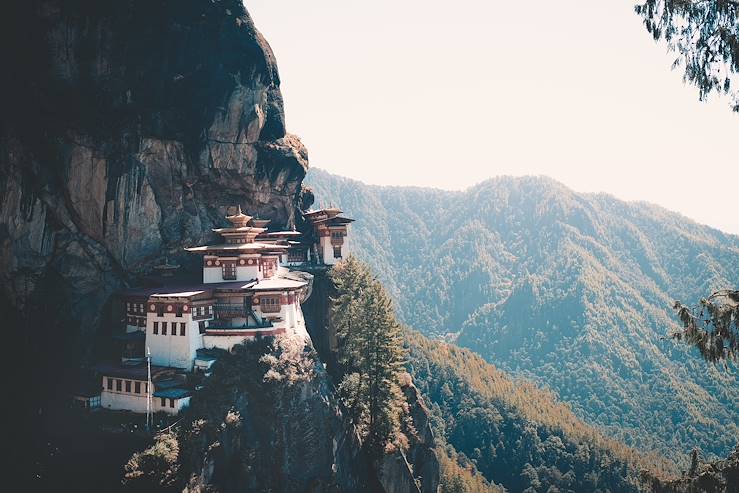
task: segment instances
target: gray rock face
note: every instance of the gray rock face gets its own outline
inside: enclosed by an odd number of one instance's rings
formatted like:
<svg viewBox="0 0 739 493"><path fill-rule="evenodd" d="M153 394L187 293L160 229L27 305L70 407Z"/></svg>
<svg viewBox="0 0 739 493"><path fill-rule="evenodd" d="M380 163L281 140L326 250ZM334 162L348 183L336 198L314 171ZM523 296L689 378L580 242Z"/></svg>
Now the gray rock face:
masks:
<svg viewBox="0 0 739 493"><path fill-rule="evenodd" d="M19 334L20 353L37 353L42 366L31 370L46 381L42 385L54 388L70 369L91 358L94 341L110 330L100 315L111 294L161 262L164 255L196 273L195 260L184 255L183 248L211 240L210 228L222 225L227 206L240 204L244 210L289 227L296 222L296 205L308 162L307 152L297 137L286 134L277 68L270 47L256 29L242 4L236 0L204 2L194 0L97 2L51 0L22 2L5 11L7 46L20 48L8 53L8 89L2 92L2 131L0 139L0 309L10 315L10 331Z"/></svg>
<svg viewBox="0 0 739 493"><path fill-rule="evenodd" d="M120 324L109 305L112 294L122 287L140 282L165 255L194 280L200 275L198 260L185 255L182 248L213 240L211 228L221 226L228 207L239 203L245 211L286 227L303 224L300 210L312 204L312 193L300 189L308 164L307 151L297 137L286 133L278 73L273 55L239 0L124 0L113 2L47 0L22 2L4 12L3 46L20 47L6 56L10 87L1 92L0 163L0 312L12 351L10 365L23 376L13 394L23 418L16 428L28 450L21 450L21 461L30 465L51 446L44 434L44 414L66 400L77 369L103 354L111 331ZM261 392L236 396L228 403L240 412L240 432L224 431L218 451L202 457L189 491L203 491L207 484L220 484L227 491L245 491L256 485L254 477L222 475L238 451L268 447L280 454L254 463L274 475L274 491L375 491L381 486L365 466L358 443L337 413L329 375L319 370L316 377L288 387L272 389L270 404L260 406ZM401 479L395 471L385 471L385 492L405 491L414 480L409 468ZM413 447L409 454L433 453L431 442ZM268 420L275 428L262 429Z"/></svg>

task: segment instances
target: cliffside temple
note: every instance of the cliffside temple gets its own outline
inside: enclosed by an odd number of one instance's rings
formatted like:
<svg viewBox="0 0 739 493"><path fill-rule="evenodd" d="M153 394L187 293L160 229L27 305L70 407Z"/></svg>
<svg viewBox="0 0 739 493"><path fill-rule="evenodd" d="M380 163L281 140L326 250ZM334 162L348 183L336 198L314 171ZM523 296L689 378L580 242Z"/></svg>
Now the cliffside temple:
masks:
<svg viewBox="0 0 739 493"><path fill-rule="evenodd" d="M306 238L298 231L268 231L269 220L257 219L243 213L239 205L232 215L225 216L232 226L212 229L222 239L222 243L185 248L188 252L202 256L202 283L189 285L172 284L153 288L134 288L119 292L119 300L124 305L125 327L113 337L120 347L120 361L96 366L101 385L99 393L89 392L84 396L85 406L138 413L157 412L176 414L187 407L196 388L190 375L198 373L208 376L220 350L230 351L234 346L259 337L275 336L289 331L309 339L301 306L310 295L312 275L299 270L301 265L331 265L346 255L348 226L354 220L340 216L341 210L334 208L306 212L305 217L313 229L313 237ZM158 268L163 278L179 266L166 261Z"/></svg>

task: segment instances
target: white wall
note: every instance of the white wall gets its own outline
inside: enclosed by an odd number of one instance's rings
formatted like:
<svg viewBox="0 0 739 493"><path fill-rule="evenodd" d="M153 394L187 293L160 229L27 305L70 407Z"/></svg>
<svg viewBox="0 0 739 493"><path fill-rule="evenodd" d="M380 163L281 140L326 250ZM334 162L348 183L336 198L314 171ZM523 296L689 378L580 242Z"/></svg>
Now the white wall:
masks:
<svg viewBox="0 0 739 493"><path fill-rule="evenodd" d="M105 409L118 410L125 410L140 413L146 413L146 381L140 381L141 394L133 393L135 380L111 377L114 381L113 390L107 390L106 380L108 377L104 376L102 380L103 385L101 393L101 407ZM131 393L125 391L125 380L131 380ZM118 392L115 385L115 380L122 380L122 391Z"/></svg>
<svg viewBox="0 0 739 493"><path fill-rule="evenodd" d="M123 378L111 377L114 381L113 390L108 390L106 383L106 375L102 378L103 384L103 390L101 391L100 402L102 408L112 410L129 411L137 413L145 414L147 410L147 406L146 381L139 381L142 393L138 394L131 392L125 392L125 380L131 381L131 389L134 390L134 384L136 380L127 379ZM174 403L174 408L170 407L170 398L166 399L165 407L161 405L161 398L152 396L152 406L151 410L153 413L160 412L175 415L190 404L190 397L185 397L180 399L176 399ZM116 391L115 380L122 380L122 392ZM154 390L156 390L156 383L154 383Z"/></svg>
<svg viewBox="0 0 739 493"><path fill-rule="evenodd" d="M263 273L260 269L259 264L260 253L255 255L243 255L238 257L236 267L236 281L250 281L256 279L264 279ZM216 283L232 281L223 279L223 272L222 265L215 266L215 261L219 258L226 258L233 259L233 257L212 257L208 256L203 258L203 283ZM208 267L208 261L212 261L212 265Z"/></svg>
<svg viewBox="0 0 739 493"><path fill-rule="evenodd" d="M161 398L152 396L153 412L162 412L173 415L177 415L182 410L189 406L191 397L184 397L180 399L175 399L174 404L174 408L170 407L170 398L166 398L165 401L166 401L164 406L161 405Z"/></svg>
<svg viewBox="0 0 739 493"><path fill-rule="evenodd" d="M203 347L202 336L199 332L198 323L193 321L190 314L183 314L179 318L173 313L165 313L161 317L154 313L150 313L147 319L146 345L151 352L152 364L162 366L167 366L191 370L196 354L196 350ZM186 336L180 336L180 326L182 322L186 323ZM162 322L167 322L167 335L162 335ZM153 330L154 322L159 322L158 334L154 334ZM172 322L176 324L176 335L172 335Z"/></svg>

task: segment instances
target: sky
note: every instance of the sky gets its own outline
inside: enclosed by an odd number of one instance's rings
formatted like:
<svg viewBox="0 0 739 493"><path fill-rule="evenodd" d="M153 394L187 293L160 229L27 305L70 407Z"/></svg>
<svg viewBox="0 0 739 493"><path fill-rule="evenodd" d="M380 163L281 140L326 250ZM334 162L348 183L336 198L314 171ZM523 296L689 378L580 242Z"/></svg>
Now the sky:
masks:
<svg viewBox="0 0 739 493"><path fill-rule="evenodd" d="M739 215L736 210L739 169L735 164L739 115L730 112L728 99L699 102L696 88L683 84L681 72L669 69L674 57L652 39L633 10L634 0L534 0L526 2L487 0L371 0L246 0L247 9L275 52L280 73L288 131L301 137L308 149L311 166L372 184L425 186L460 190L497 175L547 175L580 192L605 192L625 200L643 200L677 211L696 221L739 235Z"/></svg>

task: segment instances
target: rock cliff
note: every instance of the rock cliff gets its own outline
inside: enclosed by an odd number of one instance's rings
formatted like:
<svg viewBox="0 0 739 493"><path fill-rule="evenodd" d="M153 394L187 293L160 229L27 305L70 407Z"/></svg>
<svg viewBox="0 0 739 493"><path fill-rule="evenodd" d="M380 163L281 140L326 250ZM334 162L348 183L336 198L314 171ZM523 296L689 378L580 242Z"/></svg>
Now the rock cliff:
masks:
<svg viewBox="0 0 739 493"><path fill-rule="evenodd" d="M103 341L107 325L100 317L111 293L147 272L166 256L188 269L192 262L181 249L208 240L212 226L219 225L227 206L239 203L249 212L289 226L300 220L296 206L308 162L307 152L297 137L286 133L279 78L273 53L238 0L208 1L158 1L128 0L109 2L47 0L15 3L4 10L3 47L8 48L0 146L0 307L8 316L22 354L39 354L30 371L43 391L30 395L35 411L43 407L43 399L79 362L91 361L96 337Z"/></svg>
<svg viewBox="0 0 739 493"><path fill-rule="evenodd" d="M278 71L271 50L239 0L172 0L150 1L35 0L13 2L3 10L1 33L5 70L0 133L0 307L10 355L6 362L21 376L9 391L18 405L18 458L37 478L38 464L52 463L63 471L58 448L71 439L63 433L56 444L48 431L65 420L47 418L65 403L79 369L99 356L118 321L110 296L121 287L145 282L152 268L166 259L181 266L182 275L197 278L199 266L181 249L211 240L211 227L220 226L227 207L239 203L246 211L284 227L303 226L300 210L310 206L313 194L300 188L308 166L307 152L298 138L286 132ZM195 412L224 422L223 429L191 430L190 448L183 451L183 470L194 472L187 488L198 492L215 486L222 491L249 491L269 488L275 491L435 491L433 443L426 423L409 453L387 460L379 477L364 465L359 445L340 417L329 377L316 353L301 363L302 353L287 362L270 361L289 374L294 371L311 373L288 386L278 370L270 374L277 380L248 380L251 389L223 386L197 402ZM410 406L423 423L425 410L417 397ZM421 463L425 478L417 484L413 460ZM96 489L75 475L77 491ZM330 359L326 341L317 344ZM245 364L264 364L259 358L247 359ZM45 477L43 484L54 484L54 477Z"/></svg>

